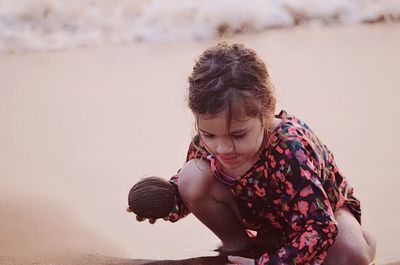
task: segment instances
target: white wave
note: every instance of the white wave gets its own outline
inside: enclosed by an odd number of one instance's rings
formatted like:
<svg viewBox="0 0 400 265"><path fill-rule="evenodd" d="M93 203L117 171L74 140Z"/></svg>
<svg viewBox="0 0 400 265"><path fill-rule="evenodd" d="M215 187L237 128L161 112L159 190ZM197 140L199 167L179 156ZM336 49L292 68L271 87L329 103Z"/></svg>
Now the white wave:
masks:
<svg viewBox="0 0 400 265"><path fill-rule="evenodd" d="M400 21L400 0L290 0L147 0L69 0L0 0L0 50L56 50L81 46L88 46L106 43L127 43L135 41L156 42L171 42L205 40L212 39L222 33L229 34L241 32L257 32L273 27L290 27L298 24L311 23L323 24L330 23L357 23L365 21L390 20Z"/></svg>

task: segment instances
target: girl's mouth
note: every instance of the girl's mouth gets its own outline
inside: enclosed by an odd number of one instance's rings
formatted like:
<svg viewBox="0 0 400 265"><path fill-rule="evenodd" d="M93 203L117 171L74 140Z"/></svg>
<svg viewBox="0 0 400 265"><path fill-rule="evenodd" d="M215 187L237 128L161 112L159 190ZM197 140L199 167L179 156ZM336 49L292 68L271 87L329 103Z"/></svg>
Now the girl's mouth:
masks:
<svg viewBox="0 0 400 265"><path fill-rule="evenodd" d="M232 164L236 162L237 160L237 156L233 155L219 155L218 157L223 163L228 164Z"/></svg>

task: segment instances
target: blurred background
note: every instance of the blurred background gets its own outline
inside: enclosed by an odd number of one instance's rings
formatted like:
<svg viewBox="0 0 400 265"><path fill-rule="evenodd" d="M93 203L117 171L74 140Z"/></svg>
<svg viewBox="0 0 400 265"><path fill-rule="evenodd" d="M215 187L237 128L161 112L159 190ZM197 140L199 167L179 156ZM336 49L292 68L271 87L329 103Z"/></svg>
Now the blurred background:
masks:
<svg viewBox="0 0 400 265"><path fill-rule="evenodd" d="M81 47L88 47L107 44L130 44L135 42L152 43L174 43L204 41L210 41L221 35L226 36L239 33L252 33L265 31L272 28L291 28L299 25L316 26L339 24L372 23L381 22L391 23L399 21L400 6L397 0L345 0L320 2L315 0L300 1L296 0L256 0L249 2L242 0L220 0L216 1L206 0L172 0L168 1L156 0L93 0L73 1L51 0L1 0L0 5L0 33L1 49L7 51L29 50L34 51L50 51Z"/></svg>
<svg viewBox="0 0 400 265"><path fill-rule="evenodd" d="M398 196L399 174L397 158L400 145L398 139L400 109L398 104L400 79L400 2L396 0L338 0L334 1L298 0L215 0L158 0L92 0L72 1L50 0L0 0L0 256L9 258L8 262L19 257L34 256L89 254L138 259L175 259L215 254L211 251L219 245L218 239L191 215L175 224L160 221L153 225L135 222L133 215L125 212L129 188L145 175L172 176L184 164L188 145L194 133L192 116L186 105L187 78L197 57L203 50L219 41L240 42L256 50L266 62L276 89L278 107L305 120L334 153L339 165L354 187L363 209L363 226L378 238L378 264L399 261L397 240L400 235L398 224L400 200Z"/></svg>

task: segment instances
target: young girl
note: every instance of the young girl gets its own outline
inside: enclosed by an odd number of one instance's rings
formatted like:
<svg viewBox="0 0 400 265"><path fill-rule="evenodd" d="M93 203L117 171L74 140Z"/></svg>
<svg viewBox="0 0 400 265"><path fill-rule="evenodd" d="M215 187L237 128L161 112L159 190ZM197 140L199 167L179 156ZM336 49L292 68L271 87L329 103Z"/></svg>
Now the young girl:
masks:
<svg viewBox="0 0 400 265"><path fill-rule="evenodd" d="M332 154L303 121L283 111L275 115L275 99L271 82L265 64L254 51L242 45L222 43L208 49L198 59L189 78L188 102L196 120L197 134L190 145L186 164L170 182L177 186L176 203L168 218L173 223L191 212L217 236L221 239L223 245L219 250L224 253L240 253L229 257L230 262L237 264L304 264L357 265L372 264L375 256L376 243L361 227L361 217L360 202L353 196L353 190L336 165ZM244 254L261 247L264 252L257 254ZM144 220L139 215L137 220Z"/></svg>

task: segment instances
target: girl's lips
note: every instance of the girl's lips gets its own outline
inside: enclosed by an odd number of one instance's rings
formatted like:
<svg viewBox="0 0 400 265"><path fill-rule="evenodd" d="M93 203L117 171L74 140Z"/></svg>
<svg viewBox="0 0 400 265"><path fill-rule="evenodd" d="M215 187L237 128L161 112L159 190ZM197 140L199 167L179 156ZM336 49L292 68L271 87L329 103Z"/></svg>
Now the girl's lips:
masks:
<svg viewBox="0 0 400 265"><path fill-rule="evenodd" d="M235 156L219 155L218 157L222 162L230 164L235 162L237 161L237 157Z"/></svg>

